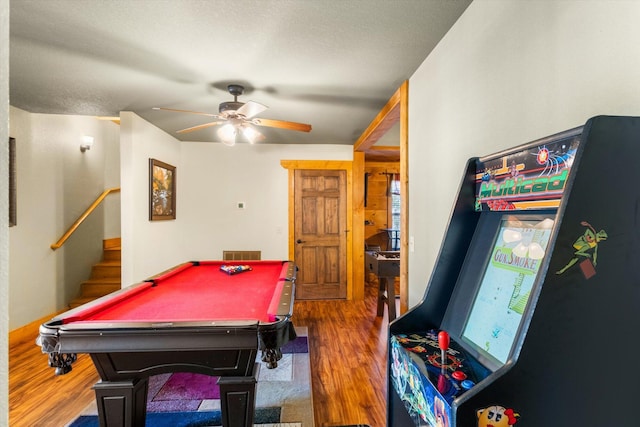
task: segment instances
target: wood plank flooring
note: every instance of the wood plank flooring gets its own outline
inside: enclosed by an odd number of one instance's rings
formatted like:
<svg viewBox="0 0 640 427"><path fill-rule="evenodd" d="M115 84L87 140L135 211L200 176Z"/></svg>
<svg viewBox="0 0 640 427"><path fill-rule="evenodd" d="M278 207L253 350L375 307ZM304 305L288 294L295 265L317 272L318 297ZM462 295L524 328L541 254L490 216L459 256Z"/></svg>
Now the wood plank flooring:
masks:
<svg viewBox="0 0 640 427"><path fill-rule="evenodd" d="M326 427L344 424L368 424L372 427L384 427L386 423L386 354L387 314L382 318L376 317L376 288L367 285L364 301L295 301L293 323L298 326L307 326L309 331L310 354L315 427ZM88 355L80 355L70 374L54 377L53 369L48 367L47 358L34 343L35 337L11 344L9 355L9 418L11 427L61 427L75 418L95 398L91 387L99 378Z"/></svg>
<svg viewBox="0 0 640 427"><path fill-rule="evenodd" d="M317 427L325 427L343 424L368 424L372 427L384 427L386 423L386 384L387 314L382 318L376 317L377 290L367 286L364 301L296 301L294 308L294 323L309 327L310 356L315 423Z"/></svg>

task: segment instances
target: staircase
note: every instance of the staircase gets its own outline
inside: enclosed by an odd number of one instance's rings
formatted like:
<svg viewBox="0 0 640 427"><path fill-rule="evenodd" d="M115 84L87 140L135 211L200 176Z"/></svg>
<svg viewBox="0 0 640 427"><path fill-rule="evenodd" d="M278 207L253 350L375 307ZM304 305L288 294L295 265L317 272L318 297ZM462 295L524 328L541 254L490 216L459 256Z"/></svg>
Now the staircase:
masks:
<svg viewBox="0 0 640 427"><path fill-rule="evenodd" d="M69 307L74 308L115 291L121 288L121 238L106 239L103 243L103 260L92 267L91 277L86 281L81 284L81 295L70 302Z"/></svg>

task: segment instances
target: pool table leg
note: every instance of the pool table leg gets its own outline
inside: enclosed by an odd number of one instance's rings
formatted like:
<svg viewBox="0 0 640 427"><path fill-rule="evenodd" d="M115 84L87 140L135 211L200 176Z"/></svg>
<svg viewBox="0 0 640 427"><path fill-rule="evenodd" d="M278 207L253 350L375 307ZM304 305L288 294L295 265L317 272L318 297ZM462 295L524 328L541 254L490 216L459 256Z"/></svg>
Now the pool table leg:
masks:
<svg viewBox="0 0 640 427"><path fill-rule="evenodd" d="M253 427L255 408L255 394L259 365L255 363L252 376L223 376L219 378L218 383L220 390L222 426L227 427Z"/></svg>
<svg viewBox="0 0 640 427"><path fill-rule="evenodd" d="M278 366L278 362L282 357L282 353L280 348L275 349L267 349L262 351L262 355L261 360L267 364L267 368L272 369L276 368Z"/></svg>
<svg viewBox="0 0 640 427"><path fill-rule="evenodd" d="M147 378L136 380L112 381L101 381L94 385L93 389L95 390L100 427L133 427L145 425L148 382Z"/></svg>

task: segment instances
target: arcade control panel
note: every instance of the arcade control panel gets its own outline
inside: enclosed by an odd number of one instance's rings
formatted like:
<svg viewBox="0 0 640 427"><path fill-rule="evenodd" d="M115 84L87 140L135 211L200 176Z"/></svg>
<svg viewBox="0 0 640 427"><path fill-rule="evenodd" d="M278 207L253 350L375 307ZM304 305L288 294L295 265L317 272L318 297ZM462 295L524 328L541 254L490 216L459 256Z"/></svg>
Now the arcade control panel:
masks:
<svg viewBox="0 0 640 427"><path fill-rule="evenodd" d="M410 357L413 364L421 365L421 370L431 384L449 404L457 397L474 386L488 376L491 372L455 342L451 340L447 332L434 329L425 332L394 335L391 340L401 347Z"/></svg>

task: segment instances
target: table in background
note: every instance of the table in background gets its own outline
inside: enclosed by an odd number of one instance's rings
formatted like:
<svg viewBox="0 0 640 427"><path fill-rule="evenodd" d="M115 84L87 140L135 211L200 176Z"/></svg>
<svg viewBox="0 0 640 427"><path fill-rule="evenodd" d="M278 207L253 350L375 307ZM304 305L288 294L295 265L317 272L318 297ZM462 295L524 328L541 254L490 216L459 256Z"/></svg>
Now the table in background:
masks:
<svg viewBox="0 0 640 427"><path fill-rule="evenodd" d="M293 308L296 267L291 261L195 261L186 263L146 280L59 315L41 326L38 343L49 356L49 363L59 375L69 372L77 353L89 353L102 380L94 386L101 426L143 426L145 422L148 377L162 373L186 371L220 377L221 405L223 426L252 426L258 366L255 362L259 347L269 367L275 367L281 355L280 348L296 335L290 320ZM248 265L252 269L232 276L220 270L221 265Z"/></svg>
<svg viewBox="0 0 640 427"><path fill-rule="evenodd" d="M377 316L383 316L384 304L387 303L388 309L389 321L394 320L396 316L395 303L395 277L399 277L400 273L400 251L365 251L365 258L366 264L370 272L378 276L378 293Z"/></svg>

